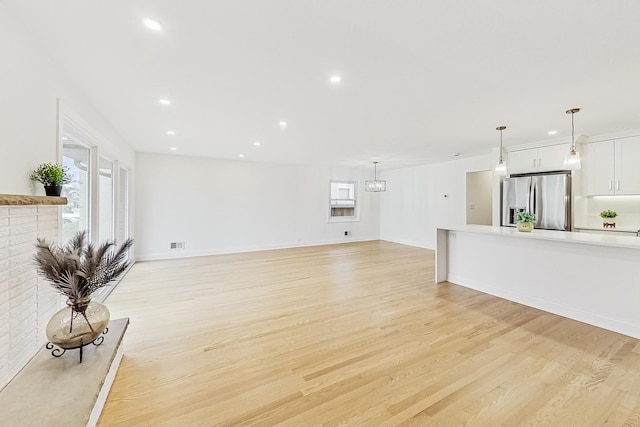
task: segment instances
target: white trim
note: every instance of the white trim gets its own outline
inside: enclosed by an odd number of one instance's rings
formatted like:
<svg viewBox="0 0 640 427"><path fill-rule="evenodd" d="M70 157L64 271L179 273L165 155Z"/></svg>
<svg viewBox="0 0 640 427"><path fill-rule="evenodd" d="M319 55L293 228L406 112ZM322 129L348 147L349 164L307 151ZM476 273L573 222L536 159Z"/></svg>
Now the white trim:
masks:
<svg viewBox="0 0 640 427"><path fill-rule="evenodd" d="M108 372L100 391L95 404L90 415L89 421L87 423L87 427L92 427L96 426L114 380L124 353L123 349L124 345L123 341L121 341L115 356L111 364Z"/></svg>
<svg viewBox="0 0 640 427"><path fill-rule="evenodd" d="M424 243L412 240L387 238L381 235L380 240L386 241L399 244L410 246L426 249L433 250L435 251L435 248L428 245Z"/></svg>
<svg viewBox="0 0 640 427"><path fill-rule="evenodd" d="M328 202L327 219L327 223L343 223L360 222L360 208L361 198L359 182L358 180L334 179L330 179L329 182ZM335 183L338 184L354 184L354 198L355 202L354 213L356 213L352 216L332 216L331 213L332 206L331 205L331 185Z"/></svg>
<svg viewBox="0 0 640 427"><path fill-rule="evenodd" d="M170 259L189 258L194 257L218 255L254 252L282 249L288 249L292 248L316 246L340 244L380 240L377 236L373 236L354 239L351 238L347 241L343 240L331 239L311 241L303 243L289 243L272 245L240 247L231 249L188 251L182 251L178 254L159 253L137 254L136 258L136 262L143 261L148 261Z"/></svg>

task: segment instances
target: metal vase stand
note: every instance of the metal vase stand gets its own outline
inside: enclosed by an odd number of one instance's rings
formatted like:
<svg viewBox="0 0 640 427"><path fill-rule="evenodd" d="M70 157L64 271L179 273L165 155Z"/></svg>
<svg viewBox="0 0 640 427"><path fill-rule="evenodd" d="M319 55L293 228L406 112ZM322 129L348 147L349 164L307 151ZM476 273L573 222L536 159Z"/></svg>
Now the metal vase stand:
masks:
<svg viewBox="0 0 640 427"><path fill-rule="evenodd" d="M104 340L104 335L108 333L108 328L105 328L101 335L92 341L83 344L82 339L79 346L73 347L66 349L61 348L50 342L45 345L48 350L52 350L51 354L55 357L61 357L67 350L79 348L79 362L82 363L83 355L83 347L87 345L92 344L98 346L102 344Z"/></svg>

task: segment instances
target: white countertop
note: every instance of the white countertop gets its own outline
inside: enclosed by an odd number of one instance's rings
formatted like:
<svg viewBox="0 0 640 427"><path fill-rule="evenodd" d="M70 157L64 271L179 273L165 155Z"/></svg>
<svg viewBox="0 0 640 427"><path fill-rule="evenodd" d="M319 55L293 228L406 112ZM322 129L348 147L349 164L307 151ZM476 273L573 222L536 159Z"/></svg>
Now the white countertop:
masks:
<svg viewBox="0 0 640 427"><path fill-rule="evenodd" d="M550 230L535 229L531 232L520 232L514 227L499 227L480 225L460 225L456 226L449 226L439 227L439 229L444 230L464 232L480 234L497 235L508 237L528 239L534 239L572 243L627 248L640 249L640 238L633 236L591 234L575 232L569 232Z"/></svg>
<svg viewBox="0 0 640 427"><path fill-rule="evenodd" d="M575 225L573 229L580 230L589 230L606 232L617 233L615 232L622 233L636 233L639 227L623 227L609 228L605 228L601 226L579 225Z"/></svg>

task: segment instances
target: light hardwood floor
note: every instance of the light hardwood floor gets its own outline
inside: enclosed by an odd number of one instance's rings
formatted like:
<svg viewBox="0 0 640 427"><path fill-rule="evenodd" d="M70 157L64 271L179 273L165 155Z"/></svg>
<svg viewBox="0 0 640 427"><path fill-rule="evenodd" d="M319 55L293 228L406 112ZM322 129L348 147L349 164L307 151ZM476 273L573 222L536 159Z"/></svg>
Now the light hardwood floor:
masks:
<svg viewBox="0 0 640 427"><path fill-rule="evenodd" d="M289 426L333 425L508 426L531 425L565 426L640 425L640 345L638 340L454 285L434 283L434 253L428 250L379 241L142 263L137 263L106 302L114 318L130 317L132 322L125 338L125 355L100 420L100 426L284 425Z"/></svg>

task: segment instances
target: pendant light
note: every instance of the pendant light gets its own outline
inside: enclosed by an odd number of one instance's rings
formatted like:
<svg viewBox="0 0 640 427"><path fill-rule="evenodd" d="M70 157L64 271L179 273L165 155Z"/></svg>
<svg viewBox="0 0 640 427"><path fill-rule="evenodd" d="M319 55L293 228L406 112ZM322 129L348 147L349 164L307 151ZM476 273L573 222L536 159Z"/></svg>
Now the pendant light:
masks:
<svg viewBox="0 0 640 427"><path fill-rule="evenodd" d="M494 170L494 176L507 176L507 165L503 158L503 130L506 129L506 126L499 126L495 129L500 131L500 150L499 159Z"/></svg>
<svg viewBox="0 0 640 427"><path fill-rule="evenodd" d="M574 114L581 110L578 108L574 108L566 111L566 114L571 114L571 145L570 150L567 156L564 161L564 168L571 170L577 170L581 169L581 163L579 154L576 149L576 145L574 133Z"/></svg>
<svg viewBox="0 0 640 427"><path fill-rule="evenodd" d="M374 166L374 180L369 180L365 181L365 192L386 192L386 181L377 179L377 162L373 162Z"/></svg>

